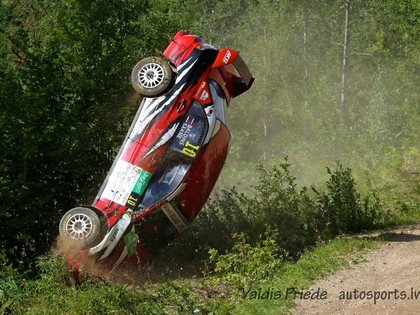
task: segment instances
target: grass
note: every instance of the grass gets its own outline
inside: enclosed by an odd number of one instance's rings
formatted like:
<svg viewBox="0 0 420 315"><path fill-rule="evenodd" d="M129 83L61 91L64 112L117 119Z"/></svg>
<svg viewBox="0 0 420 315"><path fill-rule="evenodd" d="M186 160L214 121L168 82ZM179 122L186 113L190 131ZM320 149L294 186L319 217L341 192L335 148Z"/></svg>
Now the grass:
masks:
<svg viewBox="0 0 420 315"><path fill-rule="evenodd" d="M293 299L284 297L284 293L291 288L306 289L317 280L335 271L360 262L368 251L379 247L382 241L353 237L341 237L305 253L299 261L286 263L273 274L269 281L264 281L250 287L250 291L277 291L282 293L282 298L260 299L245 297L245 292L223 283L217 275L196 279L183 279L139 286L116 285L100 279L87 279L79 288L66 284L65 268L59 260L52 258L44 259L41 264L43 271L42 276L35 280L27 280L15 274L0 282L1 289L4 293L0 298L0 313L11 314L148 314L287 314L294 304ZM13 288L12 296L7 291Z"/></svg>
<svg viewBox="0 0 420 315"><path fill-rule="evenodd" d="M340 166L334 171L329 171L331 178L323 191L313 190L315 197L305 188L300 189L295 184L295 179L288 171L289 164L285 161L280 167L266 171L261 169L260 183L252 197L228 191L198 218L195 223L167 253L159 257L153 273L147 274L136 271L135 278L130 271L125 271L131 284L113 284L103 279L87 278L76 288L70 281L66 266L60 258L50 257L39 259L39 277L35 279L14 269L4 255L0 251L0 314L218 314L288 314L295 304L293 293L305 291L318 280L340 269L363 262L366 253L379 247L383 243L380 239L353 234L362 231L420 220L420 210L417 198L385 210L374 195L367 199L357 192L350 170ZM174 272L182 266L188 267L189 274L172 281L169 273L159 275L159 266L165 268L172 268ZM197 262L206 265L206 274L202 274ZM354 236L342 236L351 232Z"/></svg>
<svg viewBox="0 0 420 315"><path fill-rule="evenodd" d="M383 241L376 240L345 237L334 240L327 244L321 245L312 250L305 253L299 261L295 263L286 263L279 273L277 273L274 280L260 287L251 288L251 290L259 290L261 287L261 292L279 292L281 298L258 299L246 298L242 297L234 303L234 308L225 314L288 314L294 305L292 289L300 290L308 288L318 280L336 271L359 263L363 261L363 256L369 251L378 248ZM289 292L288 296L285 295Z"/></svg>

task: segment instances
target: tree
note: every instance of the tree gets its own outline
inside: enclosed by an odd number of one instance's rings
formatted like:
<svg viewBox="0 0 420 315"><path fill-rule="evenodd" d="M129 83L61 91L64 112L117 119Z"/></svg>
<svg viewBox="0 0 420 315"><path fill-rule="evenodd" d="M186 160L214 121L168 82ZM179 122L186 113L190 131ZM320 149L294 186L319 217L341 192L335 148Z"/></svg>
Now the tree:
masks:
<svg viewBox="0 0 420 315"><path fill-rule="evenodd" d="M135 108L127 106L127 98L133 93L129 81L132 66L140 59L166 46L169 38L179 26L180 20L165 18L165 2L151 4L147 1L117 0L22 1L13 0L1 3L0 20L1 34L0 89L0 120L2 147L8 149L0 151L0 228L1 248L12 258L30 263L33 257L48 250L58 232L58 224L61 214L77 204L91 203L131 122ZM148 31L161 30L160 36L149 36ZM159 5L160 11L154 11L154 5ZM168 32L165 36L162 29Z"/></svg>

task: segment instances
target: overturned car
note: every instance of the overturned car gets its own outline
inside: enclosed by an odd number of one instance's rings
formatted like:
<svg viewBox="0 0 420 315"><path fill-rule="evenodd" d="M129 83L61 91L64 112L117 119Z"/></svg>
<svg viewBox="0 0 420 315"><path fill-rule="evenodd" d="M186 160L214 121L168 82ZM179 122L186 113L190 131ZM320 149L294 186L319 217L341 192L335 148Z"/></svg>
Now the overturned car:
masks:
<svg viewBox="0 0 420 315"><path fill-rule="evenodd" d="M135 65L131 78L133 87L144 97L118 154L92 205L77 207L67 212L62 218L59 225L60 237L70 241L80 255L89 256L112 269L131 257L147 265L163 245L188 227L206 202L221 171L228 153L230 135L227 119L227 111L230 101L250 88L254 80L248 68L237 51L232 49L217 49L207 43L200 37L180 30L172 39L162 56L145 58ZM72 257L73 264L78 262Z"/></svg>

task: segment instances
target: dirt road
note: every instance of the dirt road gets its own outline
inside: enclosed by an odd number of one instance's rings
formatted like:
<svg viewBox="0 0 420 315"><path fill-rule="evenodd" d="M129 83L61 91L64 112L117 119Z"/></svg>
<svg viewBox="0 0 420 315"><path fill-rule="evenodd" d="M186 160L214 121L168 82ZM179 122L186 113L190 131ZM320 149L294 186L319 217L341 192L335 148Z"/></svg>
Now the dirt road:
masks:
<svg viewBox="0 0 420 315"><path fill-rule="evenodd" d="M365 257L366 261L346 270L340 271L318 282L310 288L315 291L319 289L326 292L326 298L322 300L296 300L297 306L292 313L298 315L314 314L349 315L381 315L388 314L415 315L420 314L420 224L397 229L380 234L387 240L384 246Z"/></svg>

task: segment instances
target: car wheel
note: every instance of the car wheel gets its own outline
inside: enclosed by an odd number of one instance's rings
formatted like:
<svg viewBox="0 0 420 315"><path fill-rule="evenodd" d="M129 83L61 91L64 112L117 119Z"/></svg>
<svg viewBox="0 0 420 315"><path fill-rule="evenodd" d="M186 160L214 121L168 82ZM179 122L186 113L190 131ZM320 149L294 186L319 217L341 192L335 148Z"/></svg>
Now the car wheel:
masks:
<svg viewBox="0 0 420 315"><path fill-rule="evenodd" d="M72 246L83 248L91 247L97 245L105 235L107 227L104 221L105 217L101 221L97 213L91 209L83 207L77 207L68 211L62 218L60 222L59 229L60 235L63 239L71 242Z"/></svg>
<svg viewBox="0 0 420 315"><path fill-rule="evenodd" d="M170 90L174 83L175 75L168 61L160 57L148 57L138 62L133 69L131 79L132 84L135 90L145 97L155 97L160 96Z"/></svg>

